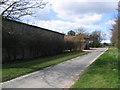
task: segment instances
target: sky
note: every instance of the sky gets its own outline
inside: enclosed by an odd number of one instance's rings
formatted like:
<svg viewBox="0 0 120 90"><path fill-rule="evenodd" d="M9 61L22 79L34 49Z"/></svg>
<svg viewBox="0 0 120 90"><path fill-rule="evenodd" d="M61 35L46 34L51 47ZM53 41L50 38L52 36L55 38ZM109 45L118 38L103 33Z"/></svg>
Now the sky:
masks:
<svg viewBox="0 0 120 90"><path fill-rule="evenodd" d="M79 28L81 28L81 27L85 29L85 32L90 33L96 30L100 30L104 35L104 40L101 42L105 42L110 43L110 41L111 33L109 29L110 29L112 24L115 24L114 19L115 21L115 17L117 14L117 5L119 0L44 0L45 2L49 2L48 3L44 9L34 9L34 12L37 12L32 16L27 16L20 18L24 21L23 22L37 26L45 28L62 33L66 33L71 30L75 31Z"/></svg>

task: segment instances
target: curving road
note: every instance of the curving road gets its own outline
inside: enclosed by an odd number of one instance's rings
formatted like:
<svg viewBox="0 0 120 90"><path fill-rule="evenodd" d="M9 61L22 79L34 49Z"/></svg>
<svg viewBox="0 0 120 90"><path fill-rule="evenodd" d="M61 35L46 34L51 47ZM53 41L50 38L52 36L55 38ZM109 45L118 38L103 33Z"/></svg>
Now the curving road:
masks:
<svg viewBox="0 0 120 90"><path fill-rule="evenodd" d="M30 73L32 74L25 75L9 81L5 82L2 84L2 88L69 88L78 78L81 73L93 62L102 54L109 48L95 48L91 50L87 50L92 53L88 53L88 54L69 60L54 66L46 68L42 70L36 72Z"/></svg>

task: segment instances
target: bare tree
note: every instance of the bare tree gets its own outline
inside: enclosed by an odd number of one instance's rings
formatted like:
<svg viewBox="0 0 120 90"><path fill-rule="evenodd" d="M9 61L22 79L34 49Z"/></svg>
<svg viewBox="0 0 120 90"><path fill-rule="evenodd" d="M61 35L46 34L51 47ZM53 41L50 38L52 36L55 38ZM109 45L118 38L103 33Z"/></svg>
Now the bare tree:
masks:
<svg viewBox="0 0 120 90"><path fill-rule="evenodd" d="M112 33L111 41L113 45L120 49L120 0L118 4L118 10L117 8L118 14L117 18L115 22L116 22L112 27L111 31Z"/></svg>
<svg viewBox="0 0 120 90"><path fill-rule="evenodd" d="M76 36L79 40L83 40L84 38L88 37L88 35L84 27L78 27L80 28L76 29Z"/></svg>
<svg viewBox="0 0 120 90"><path fill-rule="evenodd" d="M90 36L90 43L91 41L90 45L93 47L98 47L102 44L100 44L103 39L104 35L101 31L96 31L98 30L94 31L90 34L89 38Z"/></svg>
<svg viewBox="0 0 120 90"><path fill-rule="evenodd" d="M84 27L80 27L76 29L76 33L78 34L82 34L87 32L86 31Z"/></svg>
<svg viewBox="0 0 120 90"><path fill-rule="evenodd" d="M46 4L43 0L30 0L32 1L24 0L3 0L1 1L0 2L0 8L4 9L3 10L1 14L3 16L6 18L15 19L19 19L21 17L28 15L32 15L36 12L33 11L34 8L38 8L42 9L46 6L47 2Z"/></svg>

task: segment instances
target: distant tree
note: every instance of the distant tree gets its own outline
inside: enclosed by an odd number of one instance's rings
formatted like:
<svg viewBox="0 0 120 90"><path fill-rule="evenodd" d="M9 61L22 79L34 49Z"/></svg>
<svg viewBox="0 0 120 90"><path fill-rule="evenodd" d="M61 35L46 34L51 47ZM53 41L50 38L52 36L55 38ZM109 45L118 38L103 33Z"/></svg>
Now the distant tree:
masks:
<svg viewBox="0 0 120 90"><path fill-rule="evenodd" d="M1 10L3 10L1 14L3 16L6 18L13 19L19 19L21 17L28 15L33 15L34 14L33 9L34 8L41 8L41 9L45 7L46 3L44 2L42 1L44 0L34 0L36 1L32 0L28 1L29 0L1 0L0 2L0 6Z"/></svg>
<svg viewBox="0 0 120 90"><path fill-rule="evenodd" d="M102 35L101 31L93 31L89 37L90 37L90 45L93 47L99 47L100 46L100 42L101 42L103 38L102 39Z"/></svg>
<svg viewBox="0 0 120 90"><path fill-rule="evenodd" d="M75 36L75 32L71 30L72 31L70 31L66 34L70 36Z"/></svg>
<svg viewBox="0 0 120 90"><path fill-rule="evenodd" d="M82 27L78 27L80 28L76 29L76 38L80 40L80 41L89 36L87 35L89 34L87 34L85 29Z"/></svg>
<svg viewBox="0 0 120 90"><path fill-rule="evenodd" d="M108 43L103 43L102 45L103 47L108 46L110 46L110 44Z"/></svg>
<svg viewBox="0 0 120 90"><path fill-rule="evenodd" d="M84 27L80 27L76 29L76 34L85 34L86 32L85 28Z"/></svg>
<svg viewBox="0 0 120 90"><path fill-rule="evenodd" d="M88 34L86 32L85 28L81 27L80 26L77 30L76 28L76 35L74 39L75 44L77 49L81 49L81 48L83 44L83 42L86 42L86 38L89 38Z"/></svg>

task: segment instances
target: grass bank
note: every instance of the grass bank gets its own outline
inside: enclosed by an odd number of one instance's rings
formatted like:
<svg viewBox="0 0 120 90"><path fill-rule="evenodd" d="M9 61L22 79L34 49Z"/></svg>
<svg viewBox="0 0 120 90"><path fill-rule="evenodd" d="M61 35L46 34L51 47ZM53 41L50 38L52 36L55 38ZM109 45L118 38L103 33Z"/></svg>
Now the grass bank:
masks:
<svg viewBox="0 0 120 90"><path fill-rule="evenodd" d="M50 66L60 63L65 61L76 57L79 56L86 54L87 54L87 52L79 51L73 51L75 52L66 53L59 55L49 57L41 58L36 60L24 61L17 62L5 64L2 65L2 82L13 79L14 78L30 73L44 68Z"/></svg>
<svg viewBox="0 0 120 90"><path fill-rule="evenodd" d="M81 75L80 79L70 88L118 88L118 50L116 48L112 47L111 49L110 47L108 51L107 51L96 60L83 75Z"/></svg>

